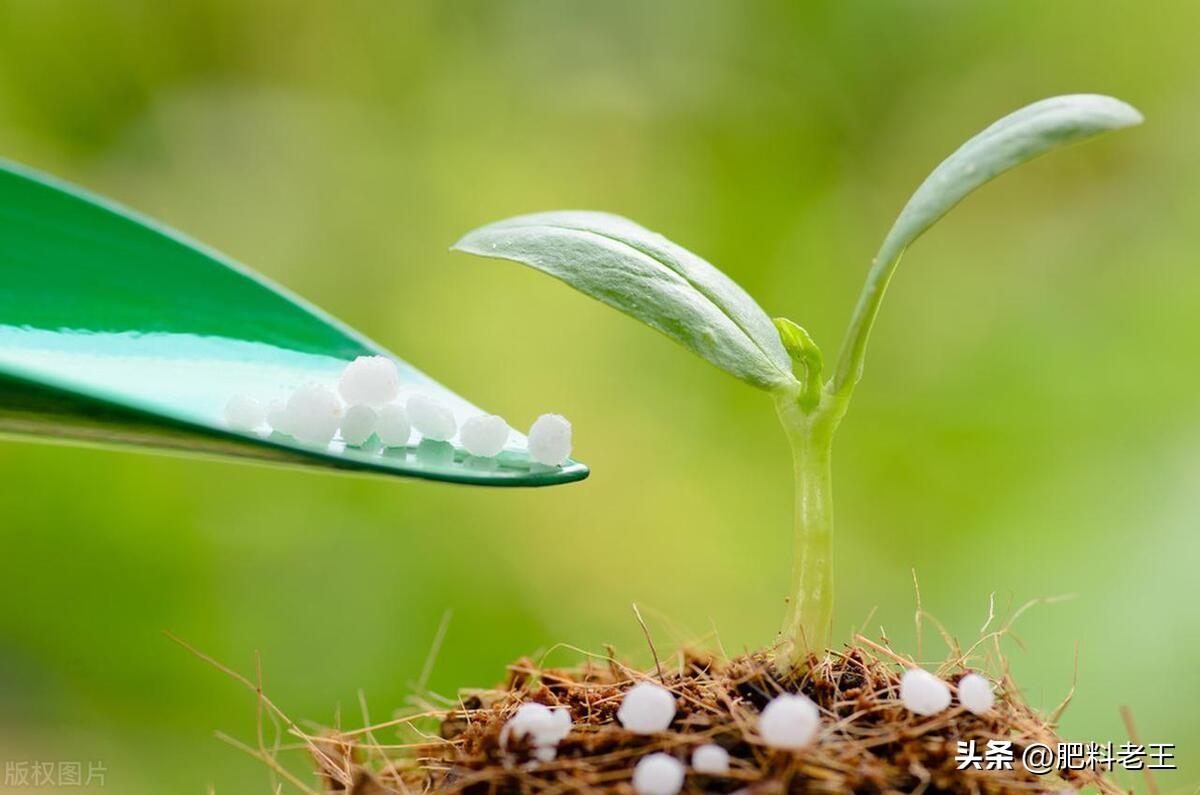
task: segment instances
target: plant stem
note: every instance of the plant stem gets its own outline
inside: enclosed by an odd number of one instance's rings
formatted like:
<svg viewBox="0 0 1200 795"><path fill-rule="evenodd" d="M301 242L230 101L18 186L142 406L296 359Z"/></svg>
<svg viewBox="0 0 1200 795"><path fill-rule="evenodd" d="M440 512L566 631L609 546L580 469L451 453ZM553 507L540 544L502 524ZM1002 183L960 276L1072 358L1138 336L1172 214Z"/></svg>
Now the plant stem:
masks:
<svg viewBox="0 0 1200 795"><path fill-rule="evenodd" d="M811 411L805 411L795 396L781 395L777 398L777 411L793 452L795 483L794 550L791 592L781 633L777 656L780 668L789 670L802 661L810 651L819 653L828 646L832 617L832 548L833 514L831 471L832 439L845 410L847 401L844 397L823 390L820 403Z"/></svg>

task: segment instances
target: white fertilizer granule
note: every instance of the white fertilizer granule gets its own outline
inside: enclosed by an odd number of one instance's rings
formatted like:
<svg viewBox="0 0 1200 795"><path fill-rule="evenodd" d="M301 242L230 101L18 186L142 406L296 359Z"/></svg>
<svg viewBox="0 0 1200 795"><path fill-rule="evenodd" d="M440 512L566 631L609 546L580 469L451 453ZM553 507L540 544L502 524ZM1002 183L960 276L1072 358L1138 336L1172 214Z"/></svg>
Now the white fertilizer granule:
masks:
<svg viewBox="0 0 1200 795"><path fill-rule="evenodd" d="M528 437L528 448L530 456L536 461L548 466L560 466L571 454L571 436L572 426L563 416L555 414L544 414L537 418L531 427Z"/></svg>
<svg viewBox="0 0 1200 795"><path fill-rule="evenodd" d="M308 384L297 389L289 399L287 405L287 423L291 429L291 434L300 441L312 444L328 444L339 427L343 412L341 403L332 390L318 384Z"/></svg>
<svg viewBox="0 0 1200 795"><path fill-rule="evenodd" d="M572 723L569 711L561 707L551 709L539 703L531 702L521 705L503 727L500 737L501 747L506 749L510 739L527 737L536 758L545 762L552 761L556 756L558 743L569 734Z"/></svg>
<svg viewBox="0 0 1200 795"><path fill-rule="evenodd" d="M347 445L360 446L366 442L375 431L378 423L378 415L374 409L365 405L355 405L346 410L340 426L342 439Z"/></svg>
<svg viewBox="0 0 1200 795"><path fill-rule="evenodd" d="M392 447L406 446L410 435L411 428L404 408L398 404L388 404L379 409L376 430L376 434L385 446Z"/></svg>
<svg viewBox="0 0 1200 795"><path fill-rule="evenodd" d="M292 433L287 412L286 402L281 400L273 400L268 405L266 412L266 421L273 431L289 435Z"/></svg>
<svg viewBox="0 0 1200 795"><path fill-rule="evenodd" d="M968 673L957 683L958 699L961 705L974 715L982 715L988 712L994 706L995 696L991 684L987 679L977 673Z"/></svg>
<svg viewBox="0 0 1200 795"><path fill-rule="evenodd" d="M641 682L633 687L627 692L617 713L618 719L624 728L638 734L650 734L665 731L676 713L676 701L672 693L659 685L648 682Z"/></svg>
<svg viewBox="0 0 1200 795"><path fill-rule="evenodd" d="M692 768L698 773L709 775L722 775L728 773L730 768L729 754L724 748L718 745L709 743L696 748L692 755L691 762Z"/></svg>
<svg viewBox="0 0 1200 795"><path fill-rule="evenodd" d="M406 405L407 415L411 424L423 437L438 441L446 441L453 437L457 429L457 423L452 410L444 402L425 393L416 393L409 398Z"/></svg>
<svg viewBox="0 0 1200 795"><path fill-rule="evenodd" d="M917 715L930 716L942 711L950 705L951 695L948 685L938 677L922 669L910 669L902 676L900 690L901 700L906 708Z"/></svg>
<svg viewBox="0 0 1200 795"><path fill-rule="evenodd" d="M245 395L240 394L232 396L225 407L224 414L226 422L230 428L240 431L253 431L263 424L266 418L266 414L262 405L256 400Z"/></svg>
<svg viewBox="0 0 1200 795"><path fill-rule="evenodd" d="M685 776L685 769L682 763L667 753L656 752L641 759L636 765L632 779L633 788L638 795L677 795L682 788Z"/></svg>
<svg viewBox="0 0 1200 795"><path fill-rule="evenodd" d="M767 745L778 748L795 749L803 748L812 742L818 731L820 719L819 711L815 703L803 695L782 694L773 699L764 709L759 718L759 732Z"/></svg>
<svg viewBox="0 0 1200 795"><path fill-rule="evenodd" d="M462 445L471 455L488 458L498 455L503 449L509 438L511 430L503 418L496 415L481 415L471 417L464 421L460 433Z"/></svg>
<svg viewBox="0 0 1200 795"><path fill-rule="evenodd" d="M396 365L391 359L381 356L360 356L348 364L343 371L339 381L338 390L348 404L355 405L381 406L395 399L399 395L400 382Z"/></svg>

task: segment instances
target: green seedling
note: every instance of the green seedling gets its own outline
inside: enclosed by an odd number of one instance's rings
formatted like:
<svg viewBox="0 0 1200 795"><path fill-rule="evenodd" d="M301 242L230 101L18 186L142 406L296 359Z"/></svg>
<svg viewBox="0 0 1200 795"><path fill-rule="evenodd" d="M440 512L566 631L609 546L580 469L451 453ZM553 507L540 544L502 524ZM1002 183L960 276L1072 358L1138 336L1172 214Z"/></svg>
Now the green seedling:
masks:
<svg viewBox="0 0 1200 795"><path fill-rule="evenodd" d="M830 376L826 377L821 350L802 326L783 318L773 320L741 287L704 259L627 219L601 212L557 211L509 218L471 231L453 246L455 250L527 264L651 326L735 377L770 394L793 453L795 477L795 546L791 592L776 657L787 666L827 647L832 620L832 555L833 509L830 470L832 441L862 373L868 340L884 294L904 251L925 231L975 189L1004 172L1045 152L1141 122L1141 113L1122 101L1100 95L1072 95L1044 99L1006 116L973 137L933 170L905 205L874 258Z"/></svg>

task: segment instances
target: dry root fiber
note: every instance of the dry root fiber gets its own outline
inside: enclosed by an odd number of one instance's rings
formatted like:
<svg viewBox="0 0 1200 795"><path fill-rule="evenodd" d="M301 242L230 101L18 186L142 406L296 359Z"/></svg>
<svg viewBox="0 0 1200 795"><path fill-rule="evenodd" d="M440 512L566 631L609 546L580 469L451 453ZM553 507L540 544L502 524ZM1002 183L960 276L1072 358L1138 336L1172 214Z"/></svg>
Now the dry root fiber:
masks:
<svg viewBox="0 0 1200 795"><path fill-rule="evenodd" d="M996 706L985 716L972 715L956 704L934 717L922 718L904 709L899 696L900 673L914 662L859 635L855 644L784 675L777 674L767 653L760 652L725 661L703 654L682 653L645 673L603 656L571 670L543 668L526 658L511 665L505 685L495 690L463 692L453 707L430 709L363 729L312 735L288 724L315 760L321 791L341 795L430 792L471 793L545 793L590 792L632 793L631 776L635 763L646 754L663 750L687 764L694 747L717 742L731 754L729 774L704 777L689 770L683 792L823 793L1016 793L1092 789L1109 794L1123 791L1093 771L1075 771L1064 777L1033 774L1020 766L1022 748L1032 743L1059 743L1052 722L1026 705L1007 674L998 675ZM757 716L766 703L783 692L804 693L819 705L823 719L818 741L800 752L767 748L757 732ZM537 762L521 744L501 745L501 729L519 705L529 701L569 708L574 724L552 762ZM641 737L622 729L615 716L627 688L645 679L659 682L675 694L679 711L667 732ZM1011 770L958 770L956 743L973 739L983 749L988 740L1011 740L1016 762ZM965 655L957 655L937 671L952 686L967 671ZM414 741L395 744L379 741L399 728ZM280 771L277 761L261 748L259 754Z"/></svg>

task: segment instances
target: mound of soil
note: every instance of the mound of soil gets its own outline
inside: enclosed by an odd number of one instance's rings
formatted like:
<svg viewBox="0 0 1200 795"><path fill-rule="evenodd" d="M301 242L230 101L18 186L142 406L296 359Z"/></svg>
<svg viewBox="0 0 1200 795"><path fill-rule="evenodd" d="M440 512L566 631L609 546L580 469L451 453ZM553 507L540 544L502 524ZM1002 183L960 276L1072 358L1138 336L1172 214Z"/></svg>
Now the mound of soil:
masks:
<svg viewBox="0 0 1200 795"><path fill-rule="evenodd" d="M506 682L495 690L461 692L457 705L393 720L365 729L305 737L324 792L344 795L427 792L488 793L633 792L631 776L638 759L655 751L667 752L686 764L696 746L714 742L727 749L732 761L727 775L705 776L689 770L683 792L820 793L1022 793L1090 788L1109 794L1123 791L1093 770L1039 776L1021 766L1022 750L1034 742L1058 746L1053 722L1027 706L1007 674L997 676L995 707L982 717L971 714L956 703L935 717L920 717L903 708L899 693L900 674L913 662L861 636L855 644L780 675L765 651L725 661L706 654L682 653L645 673L606 656L572 669L543 669L527 658L510 665ZM768 747L757 734L757 715L774 696L802 692L818 704L823 716L819 739L806 749L791 752ZM574 723L553 761L539 761L520 743L501 744L501 729L520 704L531 701L569 708ZM679 711L667 732L642 737L622 729L615 716L625 692L638 681L655 681L675 693ZM958 769L958 743L974 741L981 754L991 740L1012 742L1012 769ZM967 672L962 655L943 664L937 673L952 687ZM397 727L412 733L413 742L381 743L377 738ZM428 731L419 729L422 720L431 722Z"/></svg>

